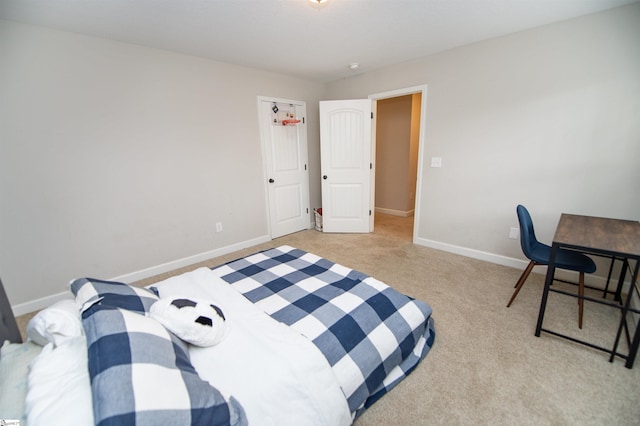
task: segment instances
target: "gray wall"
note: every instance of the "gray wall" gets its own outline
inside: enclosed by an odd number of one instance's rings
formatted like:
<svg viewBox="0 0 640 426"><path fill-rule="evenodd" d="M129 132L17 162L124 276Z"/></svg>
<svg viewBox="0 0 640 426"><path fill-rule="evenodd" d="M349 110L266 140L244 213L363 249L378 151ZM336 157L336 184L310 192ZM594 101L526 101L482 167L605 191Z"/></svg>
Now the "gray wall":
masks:
<svg viewBox="0 0 640 426"><path fill-rule="evenodd" d="M427 84L426 117L419 200L416 219L419 243L492 260L522 257L518 241L508 239L509 227L518 225L514 207L520 202L530 207L539 239L550 242L561 212L640 220L640 199L637 195L640 176L640 3L462 47L329 84L327 97L338 99L362 98L372 94ZM442 168L430 168L430 157L442 157Z"/></svg>
<svg viewBox="0 0 640 426"><path fill-rule="evenodd" d="M309 153L319 159L318 101L326 88L323 84L178 54L4 21L0 23L0 218L0 273L13 306L63 293L69 280L79 276L111 278L134 273L187 258L267 237L266 203L257 110L257 95L307 101ZM309 168L312 176L311 205L320 205L318 160ZM215 233L215 222L223 222L224 232Z"/></svg>
<svg viewBox="0 0 640 426"><path fill-rule="evenodd" d="M640 146L640 5L634 5L463 47L326 85L183 55L8 22L0 22L0 270L10 300L23 311L43 306L65 290L68 280L79 276L138 277L193 259L267 238L266 204L257 116L257 95L307 101L311 206L320 205L318 100L355 98L428 83L425 136L418 210L418 242L508 258L522 257L517 241L507 239L508 227L516 225L515 204L524 202L532 211L540 239L550 240L561 211L639 220ZM431 156L443 157L442 169L428 168ZM215 233L215 222L224 222L224 233Z"/></svg>

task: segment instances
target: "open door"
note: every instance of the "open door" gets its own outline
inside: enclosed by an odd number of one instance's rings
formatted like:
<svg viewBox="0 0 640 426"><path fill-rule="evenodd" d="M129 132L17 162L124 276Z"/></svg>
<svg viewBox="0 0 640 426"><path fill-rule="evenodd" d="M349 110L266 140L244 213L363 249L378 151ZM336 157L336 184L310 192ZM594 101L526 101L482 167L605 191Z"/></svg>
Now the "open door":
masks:
<svg viewBox="0 0 640 426"><path fill-rule="evenodd" d="M360 100L320 101L320 124L323 228L323 232L348 233L367 233L372 231L372 208L371 193L372 167L371 140L372 118L372 101L369 99Z"/></svg>
<svg viewBox="0 0 640 426"><path fill-rule="evenodd" d="M307 132L305 120L306 112L306 103L298 101L258 97L261 138L262 142L269 215L269 224L272 238L278 237L310 228L309 193L307 158Z"/></svg>

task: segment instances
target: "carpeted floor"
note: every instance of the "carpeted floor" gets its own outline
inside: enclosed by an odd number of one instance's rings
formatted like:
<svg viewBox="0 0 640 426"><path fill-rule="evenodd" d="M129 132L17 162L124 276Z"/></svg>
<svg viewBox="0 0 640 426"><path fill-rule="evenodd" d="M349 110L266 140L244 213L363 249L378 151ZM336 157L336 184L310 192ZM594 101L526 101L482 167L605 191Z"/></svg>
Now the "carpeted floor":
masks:
<svg viewBox="0 0 640 426"><path fill-rule="evenodd" d="M297 233L186 268L139 282L146 285L175 274L201 266L213 266L267 248L287 244L316 254L378 278L405 294L427 301L433 308L436 330L435 346L412 374L355 421L357 426L380 425L425 425L429 424L466 425L488 424L497 425L636 425L640 423L640 364L629 371L621 359L609 364L607 354L546 334L535 338L534 333L544 276L532 274L512 306L505 306L522 271L414 245L411 241L413 219L376 215L376 231L372 234L325 234L312 230ZM554 296L549 299L545 325L607 347L613 340L617 318L615 310L586 302L583 330L577 329L577 300L564 296Z"/></svg>

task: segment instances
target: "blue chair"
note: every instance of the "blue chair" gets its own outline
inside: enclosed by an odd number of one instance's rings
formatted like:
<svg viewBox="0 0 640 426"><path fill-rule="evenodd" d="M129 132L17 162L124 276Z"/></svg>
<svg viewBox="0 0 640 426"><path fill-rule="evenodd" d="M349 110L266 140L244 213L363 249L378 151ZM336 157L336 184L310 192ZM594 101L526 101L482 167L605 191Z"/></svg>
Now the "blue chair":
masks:
<svg viewBox="0 0 640 426"><path fill-rule="evenodd" d="M550 259L551 247L539 242L536 238L531 217L527 209L523 205L518 205L516 209L520 227L520 233L521 247L524 254L530 261L528 265L520 277L515 286L515 290L507 305L508 308L516 297L534 266L543 265L548 265ZM596 266L593 260L586 255L569 250L559 249L556 255L555 262L555 267L562 269L575 271L579 272L578 295L584 296L584 274L595 272ZM582 328L583 308L583 299L579 297L579 328Z"/></svg>

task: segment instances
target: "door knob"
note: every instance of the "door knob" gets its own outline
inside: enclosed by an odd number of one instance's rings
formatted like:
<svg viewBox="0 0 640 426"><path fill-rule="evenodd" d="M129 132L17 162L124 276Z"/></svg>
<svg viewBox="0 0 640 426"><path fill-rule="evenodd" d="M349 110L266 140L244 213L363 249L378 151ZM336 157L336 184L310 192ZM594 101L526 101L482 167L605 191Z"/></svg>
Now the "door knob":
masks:
<svg viewBox="0 0 640 426"><path fill-rule="evenodd" d="M275 182L274 179L271 178L267 181L270 183L274 183Z"/></svg>
<svg viewBox="0 0 640 426"><path fill-rule="evenodd" d="M323 179L326 180L328 178L327 175L323 175Z"/></svg>

